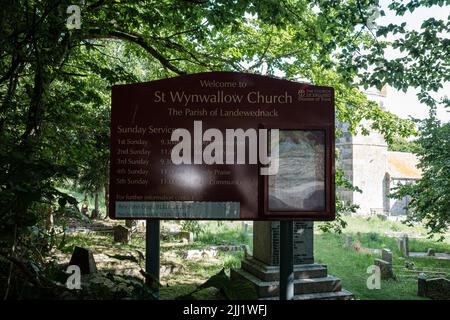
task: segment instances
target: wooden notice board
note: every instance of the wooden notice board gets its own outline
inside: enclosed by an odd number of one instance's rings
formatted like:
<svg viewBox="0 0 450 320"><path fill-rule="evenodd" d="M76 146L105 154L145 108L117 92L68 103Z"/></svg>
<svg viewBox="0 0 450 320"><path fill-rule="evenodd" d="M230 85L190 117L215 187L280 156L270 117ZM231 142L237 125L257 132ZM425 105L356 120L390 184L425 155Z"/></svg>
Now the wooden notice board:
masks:
<svg viewBox="0 0 450 320"><path fill-rule="evenodd" d="M252 74L228 72L212 72L183 76L143 83L113 86L112 101L109 209L111 218L124 219L185 219L268 220L292 219L313 220L333 220L335 215L334 158L334 130L335 124L334 91L331 87L316 86ZM277 173L270 175L261 175L261 169L268 166L250 161L252 151L260 152L261 131L267 133L267 147L271 153L270 135L276 128L278 133ZM177 129L186 129L193 143L190 152L182 151L179 155L191 157L192 163L175 164L171 155L180 140L171 141L172 133ZM214 150L215 163L206 163L202 157L212 142L220 143L218 135L208 139L208 133L213 131L221 133L223 140L223 151ZM249 138L228 148L226 137L228 133L237 130L250 134L256 132L257 142ZM238 155L238 147L245 151L245 163L232 163L229 150L234 150L234 157Z"/></svg>

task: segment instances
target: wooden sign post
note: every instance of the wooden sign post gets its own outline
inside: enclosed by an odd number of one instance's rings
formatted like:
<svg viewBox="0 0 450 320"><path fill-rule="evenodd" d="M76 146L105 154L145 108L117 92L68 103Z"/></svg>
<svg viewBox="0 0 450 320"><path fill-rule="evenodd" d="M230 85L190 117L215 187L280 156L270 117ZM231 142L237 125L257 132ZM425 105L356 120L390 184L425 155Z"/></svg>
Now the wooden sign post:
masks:
<svg viewBox="0 0 450 320"><path fill-rule="evenodd" d="M282 220L281 248L289 250L289 255L281 254L280 261L283 269L282 296L288 298L292 296L292 285L289 281L292 268L292 220L329 221L335 218L334 147L334 135L335 117L333 88L293 82L252 74L228 72L212 72L184 76L143 83L113 86L112 94L109 207L110 217L114 219L147 219L147 271L159 280L159 219L237 220Z"/></svg>

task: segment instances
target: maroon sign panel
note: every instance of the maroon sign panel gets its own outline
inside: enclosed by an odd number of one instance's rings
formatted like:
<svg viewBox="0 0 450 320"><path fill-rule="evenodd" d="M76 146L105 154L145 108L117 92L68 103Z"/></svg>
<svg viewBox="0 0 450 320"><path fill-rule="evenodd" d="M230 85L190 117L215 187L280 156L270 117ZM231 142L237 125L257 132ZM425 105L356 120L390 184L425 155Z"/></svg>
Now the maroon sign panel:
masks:
<svg viewBox="0 0 450 320"><path fill-rule="evenodd" d="M251 74L227 72L212 72L184 76L144 83L113 86L112 94L111 146L109 210L111 218L124 219L206 219L278 220L282 219L333 220L335 215L334 158L334 133L335 117L333 88L304 84Z"/></svg>

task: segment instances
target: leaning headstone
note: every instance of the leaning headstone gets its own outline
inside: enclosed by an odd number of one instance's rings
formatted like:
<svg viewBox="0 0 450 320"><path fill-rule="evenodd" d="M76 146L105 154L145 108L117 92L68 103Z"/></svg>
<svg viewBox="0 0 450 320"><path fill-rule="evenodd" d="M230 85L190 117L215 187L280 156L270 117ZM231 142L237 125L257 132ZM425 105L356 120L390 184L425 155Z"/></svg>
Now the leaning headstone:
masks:
<svg viewBox="0 0 450 320"><path fill-rule="evenodd" d="M392 264L393 260L392 254L391 250L387 249L382 249L381 253L382 257L382 261L383 260L391 264Z"/></svg>
<svg viewBox="0 0 450 320"><path fill-rule="evenodd" d="M427 256L435 256L435 251L431 248L430 247L427 251Z"/></svg>
<svg viewBox="0 0 450 320"><path fill-rule="evenodd" d="M131 232L129 228L125 226L121 225L118 225L113 228L114 238L114 242L118 242L126 244L129 243L129 242L131 238Z"/></svg>
<svg viewBox="0 0 450 320"><path fill-rule="evenodd" d="M82 275L95 273L97 270L96 264L92 253L90 250L80 247L76 246L73 252L70 260L69 265L75 265L79 266Z"/></svg>
<svg viewBox="0 0 450 320"><path fill-rule="evenodd" d="M348 235L346 239L345 247L348 249L352 249L353 245L353 239L351 235Z"/></svg>
<svg viewBox="0 0 450 320"><path fill-rule="evenodd" d="M380 269L381 275L381 279L391 279L395 278L393 271L392 264L388 262L381 259L375 259L375 265L379 267Z"/></svg>

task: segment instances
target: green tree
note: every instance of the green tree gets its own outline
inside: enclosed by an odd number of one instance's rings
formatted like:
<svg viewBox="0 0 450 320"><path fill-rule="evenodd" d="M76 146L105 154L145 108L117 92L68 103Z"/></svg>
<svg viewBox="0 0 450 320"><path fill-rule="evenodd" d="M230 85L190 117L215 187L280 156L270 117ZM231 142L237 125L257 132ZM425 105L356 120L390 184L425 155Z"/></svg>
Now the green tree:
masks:
<svg viewBox="0 0 450 320"><path fill-rule="evenodd" d="M417 148L417 142L413 140L411 141L406 140L405 138L397 137L390 142L388 146L388 150L390 151L407 152L414 152Z"/></svg>
<svg viewBox="0 0 450 320"><path fill-rule="evenodd" d="M404 90L410 86L421 88L420 99L431 105L437 102L430 97L429 92L438 90L449 77L448 63L449 41L442 35L449 23L432 19L425 21L420 32L406 30L403 25L392 25L374 30L368 26L374 8L379 6L378 0L329 1L325 0L252 0L231 1L227 0L144 0L98 0L81 2L81 28L69 30L66 25L67 9L74 2L66 0L3 0L0 13L0 224L2 248L10 248L3 253L8 256L20 254L14 248L36 250L36 246L17 243L29 238L30 228L40 222L37 205L54 206L77 202L58 190L58 184L68 179L80 182L93 193L98 192L107 179L108 127L111 85L147 81L183 74L215 70L232 70L270 75L281 74L286 79L312 82L317 85L329 85L335 87L337 119L349 123L351 131L361 130L361 119L370 119L372 128L379 130L389 141L398 136L408 136L413 128L410 122L402 120L369 101L359 89L362 85L380 87L387 84ZM419 7L449 4L441 0L413 0L405 3L394 0L390 6L400 16ZM403 59L386 60L384 54L391 46L406 52ZM397 34L395 41L380 41L378 37Z"/></svg>
<svg viewBox="0 0 450 320"><path fill-rule="evenodd" d="M406 196L411 198L409 205L410 212L408 216L408 222L424 222L429 231L430 235L437 234L443 234L447 232L450 225L450 122L442 123L436 117L436 109L432 108L430 112L429 118L419 121L419 136L416 141L418 146L416 153L419 158L419 167L422 171L422 177L417 182L401 186L394 192L393 196L400 199Z"/></svg>

